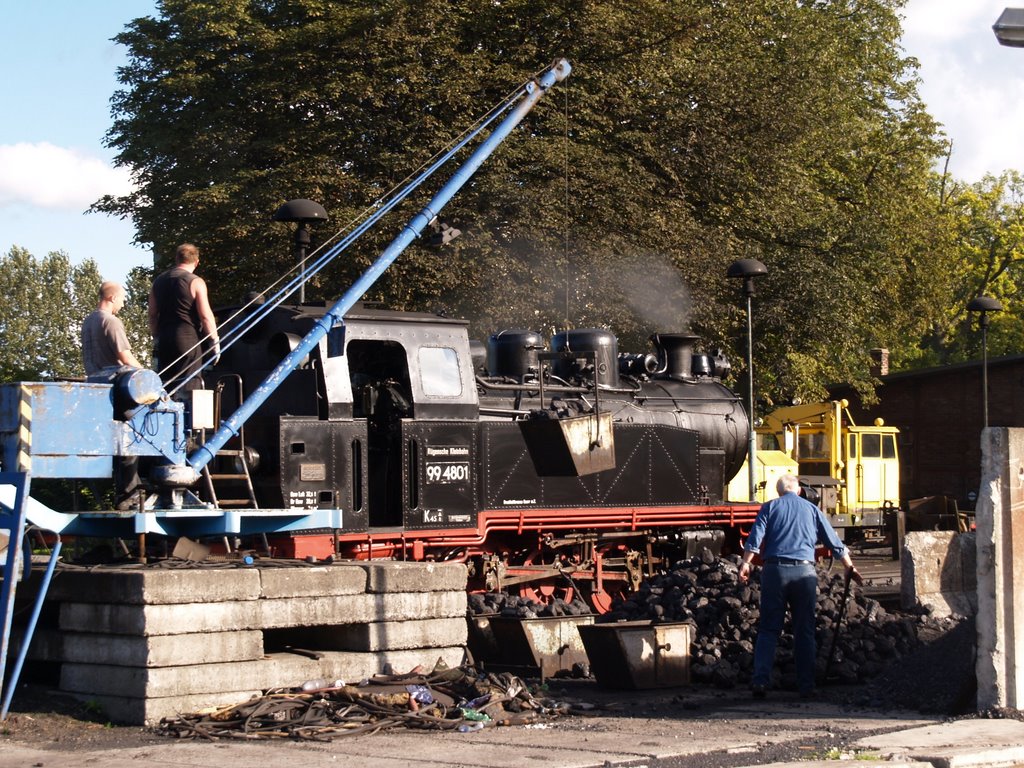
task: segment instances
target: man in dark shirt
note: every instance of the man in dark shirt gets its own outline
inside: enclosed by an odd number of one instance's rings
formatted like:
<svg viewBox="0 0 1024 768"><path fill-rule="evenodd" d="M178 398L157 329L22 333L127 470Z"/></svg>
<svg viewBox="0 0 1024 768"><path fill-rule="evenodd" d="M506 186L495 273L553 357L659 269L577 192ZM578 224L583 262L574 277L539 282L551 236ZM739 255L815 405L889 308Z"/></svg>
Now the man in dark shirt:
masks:
<svg viewBox="0 0 1024 768"><path fill-rule="evenodd" d="M156 342L156 349L161 378L169 391L203 388L203 383L198 373L202 366L204 341L212 350L212 359L215 364L220 354L218 332L215 319L209 303L207 285L203 279L194 274L199 262L199 251L194 245L187 243L176 248L176 266L164 272L155 279L149 295L149 325Z"/></svg>
<svg viewBox="0 0 1024 768"><path fill-rule="evenodd" d="M799 496L799 479L793 474L784 474L777 482L778 497L762 505L745 544L739 575L741 583L748 583L754 556L759 553L763 563L759 628L755 646L752 691L755 698L763 698L769 686L778 638L783 626L787 603L791 611L799 692L802 697L810 697L814 693L816 648L815 633L817 589L818 582L814 564L815 548L821 540L846 567L846 577L863 582L846 549L819 508Z"/></svg>

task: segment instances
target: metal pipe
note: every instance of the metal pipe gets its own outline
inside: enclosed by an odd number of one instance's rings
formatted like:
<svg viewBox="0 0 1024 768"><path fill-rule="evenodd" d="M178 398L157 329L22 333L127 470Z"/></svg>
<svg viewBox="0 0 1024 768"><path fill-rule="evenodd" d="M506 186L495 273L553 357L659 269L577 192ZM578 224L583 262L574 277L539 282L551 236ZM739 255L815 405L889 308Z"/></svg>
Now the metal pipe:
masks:
<svg viewBox="0 0 1024 768"><path fill-rule="evenodd" d="M750 428L748 453L749 501L756 501L756 438L754 412L754 380L752 352L752 278L746 278L750 287L746 290L747 338L748 396L748 415Z"/></svg>
<svg viewBox="0 0 1024 768"><path fill-rule="evenodd" d="M982 333L982 348L983 352L982 375L983 407L983 428L987 428L989 424L988 399L987 362L987 336L988 320L987 313L982 312L980 316L980 322Z"/></svg>
<svg viewBox="0 0 1024 768"><path fill-rule="evenodd" d="M548 391L563 393L580 394L589 393L598 388L603 393L636 395L641 388L611 387L596 385L595 387L583 386L559 385L545 384L544 389ZM511 384L490 382L478 376L475 381L486 390L503 391L522 391L526 392L540 389L539 381ZM702 400L706 398L697 398Z"/></svg>
<svg viewBox="0 0 1024 768"><path fill-rule="evenodd" d="M315 324L313 328L289 355L285 357L256 389L206 442L187 458L187 463L197 472L207 465L228 440L236 434L242 425L270 396L282 382L319 343L335 324L343 324L344 316L406 248L439 213L442 207L454 196L495 149L522 120L546 91L569 75L572 66L562 58L546 70L538 79L527 84L524 90L525 96L422 210L407 224L403 230L357 281Z"/></svg>

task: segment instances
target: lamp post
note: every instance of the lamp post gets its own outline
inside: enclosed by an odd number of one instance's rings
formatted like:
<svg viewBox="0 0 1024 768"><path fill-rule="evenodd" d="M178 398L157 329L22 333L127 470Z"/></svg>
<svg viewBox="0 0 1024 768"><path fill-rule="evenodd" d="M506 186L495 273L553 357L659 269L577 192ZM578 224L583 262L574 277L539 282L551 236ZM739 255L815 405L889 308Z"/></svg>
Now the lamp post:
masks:
<svg viewBox="0 0 1024 768"><path fill-rule="evenodd" d="M982 348L983 356L982 367L983 427L987 428L989 424L988 413L987 351L987 343L988 313L1002 311L1003 307L998 300L987 296L978 296L970 301L967 306L968 311L979 313L979 324L982 334Z"/></svg>
<svg viewBox="0 0 1024 768"><path fill-rule="evenodd" d="M310 243L310 233L307 224L317 221L326 221L328 217L324 208L318 203L304 199L295 199L282 204L273 215L272 220L284 222L295 222L299 224L295 232L295 251L297 262L300 267L299 303L305 303L305 264L306 252Z"/></svg>
<svg viewBox="0 0 1024 768"><path fill-rule="evenodd" d="M754 259L740 259L729 265L726 277L744 280L742 290L746 300L747 338L746 359L748 378L747 408L750 427L748 454L748 469L750 500L754 501L756 497L756 437L754 419L754 380L752 354L752 298L754 294L754 278L767 274L767 268L761 261Z"/></svg>
<svg viewBox="0 0 1024 768"><path fill-rule="evenodd" d="M993 30L1000 45L1012 47L1024 47L1024 8L1005 8L996 22L993 26Z"/></svg>

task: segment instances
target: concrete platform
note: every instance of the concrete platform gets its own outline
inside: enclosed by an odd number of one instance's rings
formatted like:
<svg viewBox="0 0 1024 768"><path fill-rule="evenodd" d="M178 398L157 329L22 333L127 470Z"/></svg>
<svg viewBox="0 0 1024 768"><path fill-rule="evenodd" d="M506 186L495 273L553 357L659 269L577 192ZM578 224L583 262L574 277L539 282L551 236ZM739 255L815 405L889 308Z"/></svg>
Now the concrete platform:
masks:
<svg viewBox="0 0 1024 768"><path fill-rule="evenodd" d="M433 668L439 660L453 667L464 663L467 634L466 568L461 563L416 563L379 561L310 565L291 561L246 567L233 562L191 567L104 566L87 569L58 566L43 612L47 619L39 626L28 659L57 667L60 691L101 705L113 721L134 724L154 723L165 717L209 706L243 701L267 689L293 687L317 678L354 682L382 672L406 672L418 666Z"/></svg>
<svg viewBox="0 0 1024 768"><path fill-rule="evenodd" d="M963 768L1002 765L1009 766L1024 765L1024 722L1012 720L971 719L933 725L864 738L857 742L857 746L876 753L884 760L911 760L920 763L929 763L937 768Z"/></svg>

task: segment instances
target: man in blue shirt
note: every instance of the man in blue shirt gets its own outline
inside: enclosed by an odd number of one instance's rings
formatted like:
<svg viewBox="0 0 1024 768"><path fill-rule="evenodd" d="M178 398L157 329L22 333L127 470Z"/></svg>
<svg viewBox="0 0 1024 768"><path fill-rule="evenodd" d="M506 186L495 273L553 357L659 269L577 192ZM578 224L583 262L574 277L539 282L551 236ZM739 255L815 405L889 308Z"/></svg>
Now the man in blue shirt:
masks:
<svg viewBox="0 0 1024 768"><path fill-rule="evenodd" d="M799 495L799 480L794 474L780 476L777 485L779 497L762 505L745 544L743 557L739 571L739 579L743 584L749 581L754 556L760 554L763 563L759 628L755 646L752 690L755 698L763 698L769 686L778 638L783 626L787 603L791 611L799 693L804 698L813 696L816 650L815 638L817 579L814 563L816 545L822 541L846 567L846 575L860 584L863 580L853 564L847 549L840 540L820 509Z"/></svg>

